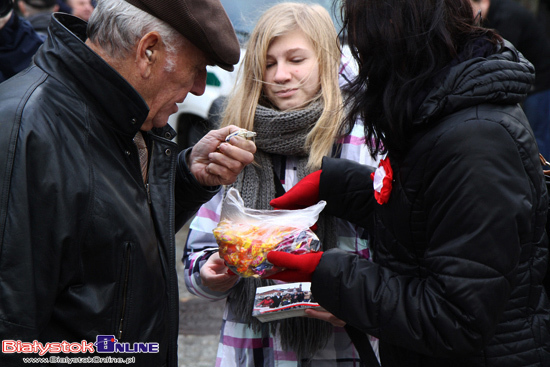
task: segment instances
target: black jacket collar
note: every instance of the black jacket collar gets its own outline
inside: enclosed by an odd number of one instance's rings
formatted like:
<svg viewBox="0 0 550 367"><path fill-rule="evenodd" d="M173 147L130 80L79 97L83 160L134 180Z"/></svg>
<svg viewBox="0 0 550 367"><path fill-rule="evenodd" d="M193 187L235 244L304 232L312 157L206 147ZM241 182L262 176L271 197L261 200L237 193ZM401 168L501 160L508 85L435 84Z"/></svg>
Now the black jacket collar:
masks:
<svg viewBox="0 0 550 367"><path fill-rule="evenodd" d="M64 75L63 79L72 81L67 87L76 89L81 93L87 94L87 98L95 99L97 105L101 106L114 128L125 134L133 136L144 122L149 112L148 106L140 95L122 76L84 43L86 39L86 22L71 15L60 13L53 13L47 39L35 56L34 61L36 65L54 77Z"/></svg>

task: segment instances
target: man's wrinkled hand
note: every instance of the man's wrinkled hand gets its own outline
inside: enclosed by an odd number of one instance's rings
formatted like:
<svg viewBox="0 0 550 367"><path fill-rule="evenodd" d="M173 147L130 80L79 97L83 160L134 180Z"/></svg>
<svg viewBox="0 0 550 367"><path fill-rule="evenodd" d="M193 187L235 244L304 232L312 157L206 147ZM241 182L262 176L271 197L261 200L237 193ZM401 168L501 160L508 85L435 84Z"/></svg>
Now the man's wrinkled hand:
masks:
<svg viewBox="0 0 550 367"><path fill-rule="evenodd" d="M234 182L239 174L244 168L248 164L252 163L256 150L256 146L254 142L238 136L232 137L227 143L225 140L228 135L241 129L232 125L216 130L211 130L193 147L188 160L188 165L191 172L200 184L204 186L209 186L228 185Z"/></svg>

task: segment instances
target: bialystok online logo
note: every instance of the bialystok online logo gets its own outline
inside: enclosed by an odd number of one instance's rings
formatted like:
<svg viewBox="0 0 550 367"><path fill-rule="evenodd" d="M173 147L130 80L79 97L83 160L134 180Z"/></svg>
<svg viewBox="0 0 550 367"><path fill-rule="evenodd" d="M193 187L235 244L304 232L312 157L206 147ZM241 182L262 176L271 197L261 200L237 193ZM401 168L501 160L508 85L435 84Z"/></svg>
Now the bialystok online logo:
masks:
<svg viewBox="0 0 550 367"><path fill-rule="evenodd" d="M112 335L97 335L95 343L84 341L70 343L66 341L60 342L48 342L44 344L35 340L32 342L23 342L19 340L2 340L2 353L11 354L15 353L32 354L36 354L43 356L47 353L70 353L74 354L79 353L159 353L159 343L119 343L117 339Z"/></svg>

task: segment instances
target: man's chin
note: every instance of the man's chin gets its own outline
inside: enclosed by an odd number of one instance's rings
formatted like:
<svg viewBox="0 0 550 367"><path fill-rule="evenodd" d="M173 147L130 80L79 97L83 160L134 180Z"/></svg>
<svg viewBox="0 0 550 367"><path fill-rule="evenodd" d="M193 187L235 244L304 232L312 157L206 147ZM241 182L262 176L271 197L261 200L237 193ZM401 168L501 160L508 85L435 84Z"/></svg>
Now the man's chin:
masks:
<svg viewBox="0 0 550 367"><path fill-rule="evenodd" d="M157 128L161 128L167 125L168 121L168 116L164 116L156 116L153 120L151 125L151 129L153 127Z"/></svg>

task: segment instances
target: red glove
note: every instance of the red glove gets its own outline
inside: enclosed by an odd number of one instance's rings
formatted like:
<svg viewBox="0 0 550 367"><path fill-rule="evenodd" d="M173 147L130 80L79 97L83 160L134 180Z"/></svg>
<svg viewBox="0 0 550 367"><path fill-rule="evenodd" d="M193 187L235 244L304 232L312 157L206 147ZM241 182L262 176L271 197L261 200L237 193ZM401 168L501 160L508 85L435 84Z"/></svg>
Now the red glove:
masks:
<svg viewBox="0 0 550 367"><path fill-rule="evenodd" d="M311 282L311 277L321 259L323 252L312 252L298 255L280 251L270 251L267 255L267 260L275 266L285 268L285 270L266 277L268 279L276 279L288 282Z"/></svg>
<svg viewBox="0 0 550 367"><path fill-rule="evenodd" d="M270 201L270 205L276 209L300 209L308 207L315 204L319 201L319 190L320 176L322 171L318 170L306 176L301 180L287 192L281 196Z"/></svg>

